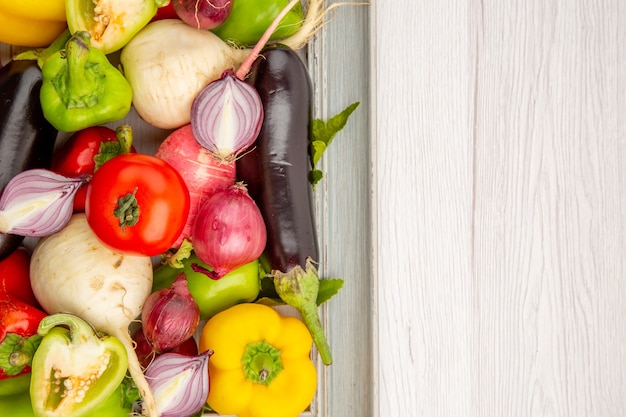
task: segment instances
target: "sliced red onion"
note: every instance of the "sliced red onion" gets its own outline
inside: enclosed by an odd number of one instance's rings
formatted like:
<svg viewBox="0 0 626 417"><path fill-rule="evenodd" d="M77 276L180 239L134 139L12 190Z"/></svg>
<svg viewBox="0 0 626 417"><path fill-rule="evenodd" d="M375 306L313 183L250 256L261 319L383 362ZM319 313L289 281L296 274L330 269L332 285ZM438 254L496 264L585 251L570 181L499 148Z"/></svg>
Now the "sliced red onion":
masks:
<svg viewBox="0 0 626 417"><path fill-rule="evenodd" d="M87 181L85 177L69 178L45 169L31 169L19 173L9 181L0 197L0 232L32 237L42 237L50 235L62 229L69 221L73 211L73 200L79 188Z"/></svg>
<svg viewBox="0 0 626 417"><path fill-rule="evenodd" d="M167 417L190 416L200 411L205 404L209 391L209 379L208 364L209 358L213 352L209 350L192 357L176 353L165 353L157 356L145 371L146 378L153 392L159 417Z"/></svg>
<svg viewBox="0 0 626 417"><path fill-rule="evenodd" d="M257 92L253 87L236 77L232 71L225 71L221 78L210 83L197 95L192 104L191 111L191 124L193 133L200 145L214 154L220 159L232 159L252 145L256 138L261 128L263 117L263 108L261 100Z"/></svg>

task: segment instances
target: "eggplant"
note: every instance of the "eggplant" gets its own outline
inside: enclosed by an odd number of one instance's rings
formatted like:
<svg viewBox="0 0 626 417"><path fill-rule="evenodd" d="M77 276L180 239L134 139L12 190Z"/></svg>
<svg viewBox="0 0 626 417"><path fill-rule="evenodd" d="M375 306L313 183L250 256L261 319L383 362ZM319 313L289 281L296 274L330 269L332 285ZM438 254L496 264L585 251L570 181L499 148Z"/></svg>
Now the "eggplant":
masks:
<svg viewBox="0 0 626 417"><path fill-rule="evenodd" d="M58 132L45 118L41 109L39 92L42 84L41 71L36 61L14 61L8 63L0 69L0 192L4 190L7 184L14 176L23 171L35 168L49 168L51 163L55 144ZM0 233L0 260L5 258L20 246L25 237L11 234Z"/></svg>
<svg viewBox="0 0 626 417"><path fill-rule="evenodd" d="M237 160L237 178L246 184L250 195L258 205L266 224L267 232L267 242L264 256L271 269L287 273L298 264L304 269L308 258L318 263L318 246L312 197L312 187L309 181L311 163L308 151L312 118L312 83L306 66L295 51L287 47L279 45L264 50L262 54L254 63L246 80L257 90L264 108L264 118L260 132L250 151Z"/></svg>

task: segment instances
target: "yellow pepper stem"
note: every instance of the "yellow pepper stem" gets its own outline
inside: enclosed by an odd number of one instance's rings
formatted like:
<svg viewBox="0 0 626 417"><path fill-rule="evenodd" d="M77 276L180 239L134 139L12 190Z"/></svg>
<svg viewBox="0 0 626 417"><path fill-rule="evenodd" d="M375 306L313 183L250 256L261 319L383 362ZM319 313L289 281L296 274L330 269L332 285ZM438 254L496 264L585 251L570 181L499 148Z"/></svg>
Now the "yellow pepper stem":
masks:
<svg viewBox="0 0 626 417"><path fill-rule="evenodd" d="M268 386L276 376L282 371L283 367L280 357L280 350L263 340L258 342L247 344L242 360L243 367L247 380Z"/></svg>

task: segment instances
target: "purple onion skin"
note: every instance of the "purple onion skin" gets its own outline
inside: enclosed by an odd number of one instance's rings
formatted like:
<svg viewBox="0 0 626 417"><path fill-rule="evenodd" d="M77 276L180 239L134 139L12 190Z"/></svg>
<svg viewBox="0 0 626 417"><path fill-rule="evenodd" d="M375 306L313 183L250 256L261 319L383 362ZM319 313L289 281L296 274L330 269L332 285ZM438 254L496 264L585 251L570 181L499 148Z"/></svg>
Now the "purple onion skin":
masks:
<svg viewBox="0 0 626 417"><path fill-rule="evenodd" d="M181 20L187 24L200 30L206 30L213 29L224 23L230 14L234 0L172 0L172 4L176 13Z"/></svg>
<svg viewBox="0 0 626 417"><path fill-rule="evenodd" d="M193 336L199 322L200 312L197 304L188 291L186 278L184 274L180 274L170 288L163 289L151 294L144 304L141 319L144 336L157 354L177 347Z"/></svg>
<svg viewBox="0 0 626 417"><path fill-rule="evenodd" d="M176 417L193 415L202 410L209 392L210 382L208 368L208 361L213 352L209 350L192 357L187 356L176 353L165 353L155 358L145 371L146 377L155 395L158 408L160 399L166 402L167 408L160 410L160 417ZM181 379L187 370L193 371L191 377L185 380ZM161 398L162 395L170 398Z"/></svg>
<svg viewBox="0 0 626 417"><path fill-rule="evenodd" d="M261 129L264 112L263 106L258 93L253 87L238 78L232 70L226 70L220 78L210 83L201 90L192 103L190 124L195 137L199 144L211 152L218 159L229 161L234 160L252 145ZM230 111L226 112L227 107Z"/></svg>
<svg viewBox="0 0 626 417"><path fill-rule="evenodd" d="M195 252L199 259L212 267L214 271L204 271L211 279L219 279L231 271L259 258L265 248L267 233L264 221L259 209L256 204L248 194L247 189L242 183L238 183L226 189L213 194L199 209L192 231L192 240Z"/></svg>

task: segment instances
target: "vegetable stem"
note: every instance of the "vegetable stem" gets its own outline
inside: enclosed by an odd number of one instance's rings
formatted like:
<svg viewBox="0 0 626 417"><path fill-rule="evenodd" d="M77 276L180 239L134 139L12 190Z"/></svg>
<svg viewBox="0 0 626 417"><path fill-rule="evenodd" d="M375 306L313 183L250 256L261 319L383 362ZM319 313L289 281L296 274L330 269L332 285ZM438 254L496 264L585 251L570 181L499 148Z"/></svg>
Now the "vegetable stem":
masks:
<svg viewBox="0 0 626 417"><path fill-rule="evenodd" d="M314 342L320 354L322 361L326 366L332 364L332 357L329 344L325 335L319 316L317 302L316 303L320 282L317 271L313 265L313 261L309 258L307 261L305 270L299 265L294 266L288 273L283 273L279 271L273 271L275 288L280 298L287 304L297 309L310 332Z"/></svg>
<svg viewBox="0 0 626 417"><path fill-rule="evenodd" d="M88 32L78 32L67 42L65 50L67 65L67 69L65 87L66 89L65 94L59 91L59 95L63 100L67 100L66 105L68 108L75 107L75 101L84 103L83 99L87 99L86 103L88 107L93 104L94 85L94 81L87 69L88 60L90 52L90 36Z"/></svg>
<svg viewBox="0 0 626 417"><path fill-rule="evenodd" d="M235 76L241 80L244 80L250 70L252 65L269 40L272 34L276 29L284 17L300 0L291 0L286 7L282 9L267 29L236 72Z"/></svg>

